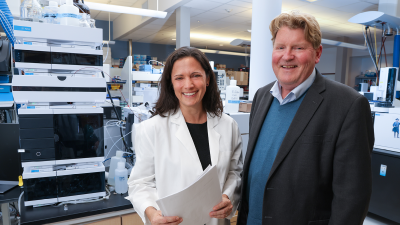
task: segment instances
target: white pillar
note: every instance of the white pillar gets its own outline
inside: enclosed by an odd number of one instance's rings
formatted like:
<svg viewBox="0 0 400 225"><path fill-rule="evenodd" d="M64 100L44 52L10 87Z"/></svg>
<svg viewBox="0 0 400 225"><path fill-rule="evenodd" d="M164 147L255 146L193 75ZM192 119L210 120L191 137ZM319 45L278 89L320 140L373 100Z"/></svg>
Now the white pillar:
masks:
<svg viewBox="0 0 400 225"><path fill-rule="evenodd" d="M347 54L347 48L341 47L337 47L336 58L335 76L335 80L338 82L345 84L346 80L346 72ZM342 36L344 37L340 37L336 40L343 42L348 42L349 37L346 37Z"/></svg>
<svg viewBox="0 0 400 225"><path fill-rule="evenodd" d="M190 46L190 8L181 6L177 9L176 10L176 47L177 49L184 46Z"/></svg>
<svg viewBox="0 0 400 225"><path fill-rule="evenodd" d="M281 13L282 4L282 0L253 0L252 5L252 22L251 45L250 77L249 80L249 100L253 100L254 95L258 89L276 80L276 77L272 68L272 53L273 47L271 39L272 37L269 30L269 25L272 20Z"/></svg>

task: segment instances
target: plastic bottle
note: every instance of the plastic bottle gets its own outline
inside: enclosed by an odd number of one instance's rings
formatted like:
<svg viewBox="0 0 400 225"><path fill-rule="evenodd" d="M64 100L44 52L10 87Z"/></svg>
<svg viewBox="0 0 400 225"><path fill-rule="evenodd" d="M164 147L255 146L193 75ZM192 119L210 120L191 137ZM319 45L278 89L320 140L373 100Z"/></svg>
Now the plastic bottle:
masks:
<svg viewBox="0 0 400 225"><path fill-rule="evenodd" d="M36 0L24 0L20 7L20 14L21 20L24 20L33 21L37 22L42 20L42 8L38 1Z"/></svg>
<svg viewBox="0 0 400 225"><path fill-rule="evenodd" d="M109 171L108 182L110 185L114 185L115 183L114 184L115 169L117 168L118 162L120 162L124 160L127 161L122 157L123 155L123 151L116 151L116 156L113 156L111 159L111 161Z"/></svg>
<svg viewBox="0 0 400 225"><path fill-rule="evenodd" d="M236 80L230 80L230 85L226 87L226 99L224 112L227 113L237 113L239 109L239 104L240 102L239 97L240 93L240 89L237 85L236 87Z"/></svg>
<svg viewBox="0 0 400 225"><path fill-rule="evenodd" d="M127 178L128 172L126 168L125 167L125 163L123 162L118 162L118 166L116 170L115 171L115 189L116 193L121 194L123 194L127 192L128 190Z"/></svg>
<svg viewBox="0 0 400 225"><path fill-rule="evenodd" d="M66 0L66 4L62 5L60 8L59 12L59 16L60 24L63 25L75 26L79 26L79 9L73 5L73 4L72 0Z"/></svg>
<svg viewBox="0 0 400 225"><path fill-rule="evenodd" d="M53 1L49 1L49 6L44 7L43 14L44 22L47 23L51 23L58 24L58 21L57 16L59 11L58 4L57 2Z"/></svg>

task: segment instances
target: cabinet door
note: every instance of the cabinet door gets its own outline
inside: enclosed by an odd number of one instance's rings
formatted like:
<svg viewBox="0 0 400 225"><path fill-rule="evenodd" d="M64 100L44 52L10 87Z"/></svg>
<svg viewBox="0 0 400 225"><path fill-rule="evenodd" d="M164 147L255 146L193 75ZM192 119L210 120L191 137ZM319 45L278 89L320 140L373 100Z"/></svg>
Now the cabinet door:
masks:
<svg viewBox="0 0 400 225"><path fill-rule="evenodd" d="M232 217L230 221L231 225L236 225L237 221L238 211L236 211L235 215Z"/></svg>
<svg viewBox="0 0 400 225"><path fill-rule="evenodd" d="M131 214L130 214L122 216L122 225L143 225L144 223L143 224L142 220L137 213L133 213Z"/></svg>
<svg viewBox="0 0 400 225"><path fill-rule="evenodd" d="M91 223L87 224L88 225L121 225L121 217L115 217L113 218L107 219Z"/></svg>

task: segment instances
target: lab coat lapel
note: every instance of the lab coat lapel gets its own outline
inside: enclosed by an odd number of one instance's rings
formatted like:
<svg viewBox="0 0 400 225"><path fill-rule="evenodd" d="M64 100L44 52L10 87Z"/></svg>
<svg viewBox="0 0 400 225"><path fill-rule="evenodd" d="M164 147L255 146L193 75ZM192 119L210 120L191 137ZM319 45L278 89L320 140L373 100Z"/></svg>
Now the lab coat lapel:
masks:
<svg viewBox="0 0 400 225"><path fill-rule="evenodd" d="M194 143L187 126L184 118L180 109L178 109L178 111L173 115L172 116L172 122L178 125L178 128L175 134L176 138L180 141L192 157L195 168L201 170L197 172L199 172L203 171L202 166L195 147Z"/></svg>
<svg viewBox="0 0 400 225"><path fill-rule="evenodd" d="M218 125L219 119L219 117L215 116L213 117L209 114L207 114L207 122L208 136L210 152L211 160L212 165L217 165L218 162L219 152L220 134L213 128Z"/></svg>

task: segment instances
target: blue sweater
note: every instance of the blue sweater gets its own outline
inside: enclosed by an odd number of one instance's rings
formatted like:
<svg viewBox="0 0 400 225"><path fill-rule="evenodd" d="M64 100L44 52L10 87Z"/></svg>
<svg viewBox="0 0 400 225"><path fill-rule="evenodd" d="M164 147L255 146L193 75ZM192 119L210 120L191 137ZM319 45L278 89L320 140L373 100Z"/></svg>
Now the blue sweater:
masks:
<svg viewBox="0 0 400 225"><path fill-rule="evenodd" d="M300 98L284 105L280 105L278 100L274 98L261 129L251 160L247 181L246 194L246 199L249 204L249 210L247 224L256 225L262 225L263 196L268 177L274 161L283 140L296 113L300 105L306 94L305 92Z"/></svg>

